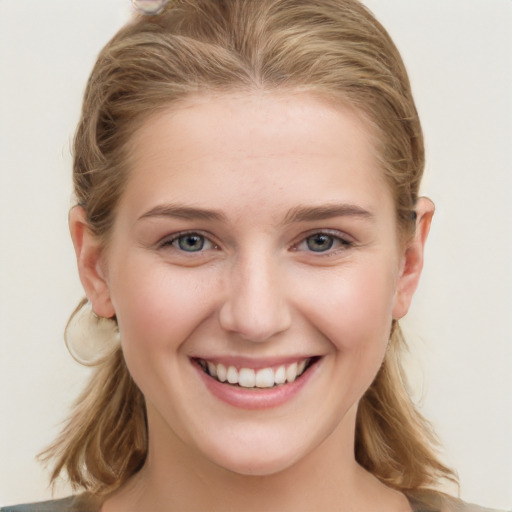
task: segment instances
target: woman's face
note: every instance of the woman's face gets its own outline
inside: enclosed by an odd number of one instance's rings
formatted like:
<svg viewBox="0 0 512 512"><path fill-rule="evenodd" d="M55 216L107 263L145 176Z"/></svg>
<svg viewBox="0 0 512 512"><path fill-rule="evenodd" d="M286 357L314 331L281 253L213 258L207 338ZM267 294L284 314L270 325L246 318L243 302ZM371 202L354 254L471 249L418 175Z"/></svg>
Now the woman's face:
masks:
<svg viewBox="0 0 512 512"><path fill-rule="evenodd" d="M148 120L133 138L130 175L118 209L108 250L98 256L98 284L89 296L97 313L117 317L127 366L147 401L151 458L166 446L242 474L271 474L329 447L352 447L356 406L381 365L388 341L392 319L404 315L409 300L403 284L407 259L398 239L392 197L379 168L371 136L362 118L350 108L330 105L304 93L209 96L193 98Z"/></svg>

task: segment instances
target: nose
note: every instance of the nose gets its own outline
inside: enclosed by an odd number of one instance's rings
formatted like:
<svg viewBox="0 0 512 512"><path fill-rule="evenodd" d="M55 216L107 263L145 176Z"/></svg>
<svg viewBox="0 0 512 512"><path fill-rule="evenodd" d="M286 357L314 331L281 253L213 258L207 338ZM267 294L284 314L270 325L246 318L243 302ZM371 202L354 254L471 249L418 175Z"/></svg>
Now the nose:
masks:
<svg viewBox="0 0 512 512"><path fill-rule="evenodd" d="M270 259L253 256L239 262L233 267L227 280L226 295L219 312L219 321L222 328L229 332L237 335L246 340L254 342L264 342L276 335L285 331L290 327L291 319L291 314L282 275Z"/></svg>

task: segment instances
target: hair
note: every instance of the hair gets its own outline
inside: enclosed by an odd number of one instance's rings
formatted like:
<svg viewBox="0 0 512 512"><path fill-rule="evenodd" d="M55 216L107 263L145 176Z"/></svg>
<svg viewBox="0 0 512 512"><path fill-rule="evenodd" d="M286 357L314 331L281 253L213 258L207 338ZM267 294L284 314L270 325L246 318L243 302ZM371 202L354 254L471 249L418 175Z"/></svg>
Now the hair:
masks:
<svg viewBox="0 0 512 512"><path fill-rule="evenodd" d="M408 237L414 230L414 212L424 165L423 135L405 68L397 49L385 29L358 0L173 0L159 16L137 16L114 36L100 53L86 87L81 117L74 140L74 184L77 203L84 208L91 231L107 245L117 206L127 180L130 137L149 116L197 94L266 91L304 91L353 107L363 115L373 130L379 160L395 204L399 233ZM57 458L52 481L64 470L73 486L98 494L112 492L143 466L147 451L147 430L144 397L129 375L120 348L97 367L60 437L43 454L44 459ZM419 413L409 394L401 365L401 354L406 346L397 321L393 322L388 350L376 378L360 401L357 418L355 452L357 461L388 486L406 492L437 487L443 479L456 480L455 474L438 459L436 439L429 423Z"/></svg>

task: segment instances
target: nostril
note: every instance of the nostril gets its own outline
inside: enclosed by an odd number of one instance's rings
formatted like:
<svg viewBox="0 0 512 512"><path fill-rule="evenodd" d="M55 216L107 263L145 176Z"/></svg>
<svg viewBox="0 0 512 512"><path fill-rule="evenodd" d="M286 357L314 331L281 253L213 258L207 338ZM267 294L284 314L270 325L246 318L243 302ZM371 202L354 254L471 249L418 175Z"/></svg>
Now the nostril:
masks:
<svg viewBox="0 0 512 512"><path fill-rule="evenodd" d="M237 307L232 304L224 304L219 313L219 322L222 328L228 332L236 334L246 340L256 342L264 342L270 339L276 335L287 330L291 323L289 314L285 306L273 309L249 307Z"/></svg>

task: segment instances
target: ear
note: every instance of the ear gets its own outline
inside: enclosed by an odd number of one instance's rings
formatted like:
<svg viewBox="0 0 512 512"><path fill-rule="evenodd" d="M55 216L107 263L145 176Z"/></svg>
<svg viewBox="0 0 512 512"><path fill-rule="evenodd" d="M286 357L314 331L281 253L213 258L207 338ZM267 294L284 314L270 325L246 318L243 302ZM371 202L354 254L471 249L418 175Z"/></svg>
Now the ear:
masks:
<svg viewBox="0 0 512 512"><path fill-rule="evenodd" d="M408 311L415 291L418 285L423 266L424 256L424 249L435 208L433 202L427 198L423 197L418 200L416 208L416 225L414 238L406 245L401 268L397 283L397 287L392 315L394 319L402 318Z"/></svg>
<svg viewBox="0 0 512 512"><path fill-rule="evenodd" d="M89 227L85 211L81 206L76 206L71 209L69 216L69 228L75 251L80 279L93 310L99 317L109 318L113 317L115 313L110 296L110 292L107 280L105 274L105 264L103 251L103 247L99 240L92 232Z"/></svg>

